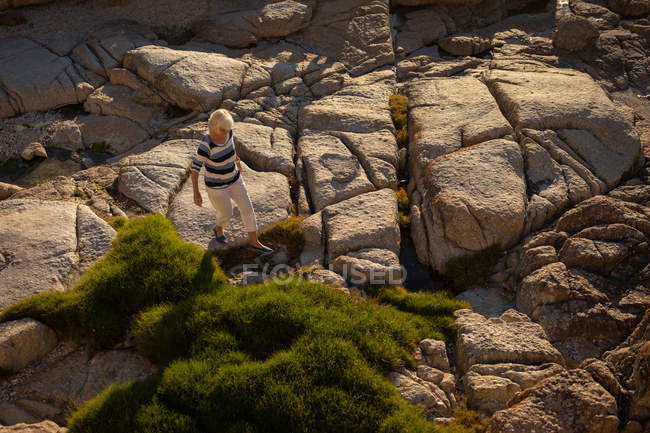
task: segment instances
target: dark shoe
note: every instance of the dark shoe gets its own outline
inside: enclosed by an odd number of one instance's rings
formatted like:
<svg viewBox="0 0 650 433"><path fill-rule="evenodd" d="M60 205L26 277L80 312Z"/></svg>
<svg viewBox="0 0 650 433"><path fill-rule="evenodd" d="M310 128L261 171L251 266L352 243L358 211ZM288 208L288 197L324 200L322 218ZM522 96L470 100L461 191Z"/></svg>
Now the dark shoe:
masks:
<svg viewBox="0 0 650 433"><path fill-rule="evenodd" d="M258 247L251 244L248 244L248 247L254 250L265 253L272 253L274 250L270 248L265 246L263 247Z"/></svg>
<svg viewBox="0 0 650 433"><path fill-rule="evenodd" d="M226 243L227 241L227 237L224 235L218 236L216 232L216 227L214 230L213 228L214 235L215 233L216 241L217 241L221 243Z"/></svg>

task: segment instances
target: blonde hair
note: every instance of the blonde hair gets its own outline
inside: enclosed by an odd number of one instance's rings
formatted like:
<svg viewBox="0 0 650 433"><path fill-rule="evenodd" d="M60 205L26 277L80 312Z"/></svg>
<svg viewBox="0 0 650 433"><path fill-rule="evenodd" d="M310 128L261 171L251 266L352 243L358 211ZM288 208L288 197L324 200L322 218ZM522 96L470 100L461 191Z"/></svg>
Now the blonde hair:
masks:
<svg viewBox="0 0 650 433"><path fill-rule="evenodd" d="M233 127L234 123L233 119L231 115L227 110L223 109L218 109L213 112L210 116L208 122L208 126L210 134L215 135L219 133L219 129L222 128L229 130Z"/></svg>

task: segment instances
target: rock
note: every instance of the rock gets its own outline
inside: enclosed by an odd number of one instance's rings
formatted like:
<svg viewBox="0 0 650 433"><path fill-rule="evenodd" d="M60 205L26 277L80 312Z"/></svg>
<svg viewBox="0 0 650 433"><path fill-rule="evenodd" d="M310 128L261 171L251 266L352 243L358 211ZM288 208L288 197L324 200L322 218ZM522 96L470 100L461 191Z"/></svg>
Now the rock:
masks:
<svg viewBox="0 0 650 433"><path fill-rule="evenodd" d="M0 324L0 362L0 368L6 369L16 372L44 356L57 345L57 337L55 332L44 324L35 320L26 318L24 319L7 322Z"/></svg>
<svg viewBox="0 0 650 433"><path fill-rule="evenodd" d="M555 432L592 432L613 433L618 431L618 407L615 399L596 382L583 370L572 370L558 374L519 394L510 403L510 408L496 412L493 416L488 432L510 433L526 431Z"/></svg>
<svg viewBox="0 0 650 433"><path fill-rule="evenodd" d="M99 88L89 95L84 104L84 108L86 112L94 114L116 116L131 120L146 130L152 130L152 122L162 115L162 110L160 106L148 105L144 105L136 101L136 95L134 91L128 87L119 85L107 84Z"/></svg>
<svg viewBox="0 0 650 433"><path fill-rule="evenodd" d="M325 207L360 194L374 190L374 186L369 180L357 157L352 154L341 140L331 135L323 134L302 135L298 144L298 157L301 161L306 174L306 182L308 186L312 205L317 212Z"/></svg>
<svg viewBox="0 0 650 433"><path fill-rule="evenodd" d="M455 297L469 303L473 311L487 318L495 317L497 318L506 311L514 307L514 303L511 295L502 287L479 287L466 290Z"/></svg>
<svg viewBox="0 0 650 433"><path fill-rule="evenodd" d="M241 84L247 68L245 63L216 54L191 51L183 51L151 45L138 48L127 52L124 58L124 66L134 72L164 94L170 100L183 109L198 111L207 111L219 106L224 99L234 99L239 96Z"/></svg>
<svg viewBox="0 0 650 433"><path fill-rule="evenodd" d="M318 7L313 10L312 18L309 26L299 33L291 36L289 40L294 40L300 45L339 61L354 75L365 74L386 65L393 65L394 57L390 31L389 0L379 0L368 3L364 0L333 0L325 2L319 2Z"/></svg>
<svg viewBox="0 0 650 433"><path fill-rule="evenodd" d="M556 30L553 36L553 43L559 49L566 52L575 52L581 50L590 49L598 37L598 30L591 21L584 17L570 13L565 15L558 21Z"/></svg>
<svg viewBox="0 0 650 433"><path fill-rule="evenodd" d="M3 433L63 433L67 432L67 428L59 427L56 423L49 421L45 421L37 423L20 423L4 427L0 427L0 432Z"/></svg>
<svg viewBox="0 0 650 433"><path fill-rule="evenodd" d="M450 416L452 412L453 407L444 392L438 387L432 383L421 379L415 374L403 368L399 370L389 373L387 380L395 386L402 397L409 403L423 407L427 413L439 416Z"/></svg>
<svg viewBox="0 0 650 433"><path fill-rule="evenodd" d="M41 143L37 142L29 143L21 153L21 158L27 161L29 161L36 157L43 158L47 158L48 156L46 150Z"/></svg>
<svg viewBox="0 0 650 433"><path fill-rule="evenodd" d="M409 147L411 170L412 175L424 175L427 164L439 156L456 151L464 147L499 138L512 133L512 128L503 115L487 87L474 77L466 77L440 78L417 80L407 86L407 91L409 114L409 123L408 127L410 138Z"/></svg>
<svg viewBox="0 0 650 433"><path fill-rule="evenodd" d="M338 256L331 264L334 270L340 274L352 284L359 286L364 286L368 284L383 285L398 285L403 283L402 270L399 262L399 258L394 252L384 249L368 248L357 251L348 252L347 254Z"/></svg>
<svg viewBox="0 0 650 433"><path fill-rule="evenodd" d="M511 309L502 314L500 318L494 318L487 320L482 316L469 310L459 310L455 313L457 333L456 341L457 347L456 361L459 372L465 372L474 364L489 364L514 362L528 364L542 364L548 362L553 362L563 366L564 362L560 353L550 344L542 327L530 321L528 317Z"/></svg>
<svg viewBox="0 0 650 433"><path fill-rule="evenodd" d="M477 36L459 36L461 35L440 39L437 44L444 50L453 55L458 56L475 56L490 50L493 47L490 41Z"/></svg>
<svg viewBox="0 0 650 433"><path fill-rule="evenodd" d="M260 20L258 36L264 38L283 37L295 32L304 28L309 24L312 13L312 9L311 5L291 0L286 0L265 5L260 9Z"/></svg>
<svg viewBox="0 0 650 433"><path fill-rule="evenodd" d="M50 124L46 130L50 138L48 145L50 147L73 151L83 150L85 148L80 126L76 121L65 120L63 121L56 121Z"/></svg>
<svg viewBox="0 0 650 433"><path fill-rule="evenodd" d="M91 355L82 349L70 351L52 359L47 359L40 363L30 375L19 382L9 384L11 396L9 402L20 408L25 409L41 419L50 419L60 424L65 424L72 408L91 400L111 385L143 380L155 373L156 368L134 350L112 350Z"/></svg>
<svg viewBox="0 0 650 433"><path fill-rule="evenodd" d="M488 413L507 408L508 402L518 392L533 386L542 380L564 371L563 367L557 364L550 363L539 365L528 365L506 363L502 364L474 364L463 378L463 383L469 406Z"/></svg>
<svg viewBox="0 0 650 433"><path fill-rule="evenodd" d="M106 145L106 152L115 155L123 154L149 138L149 133L136 123L125 118L109 115L89 115L80 117L78 123L84 141L88 147L101 143Z"/></svg>
<svg viewBox="0 0 650 433"><path fill-rule="evenodd" d="M610 9L615 12L619 13L625 17L639 17L650 13L650 6L645 1L641 0L609 0L607 3Z"/></svg>
<svg viewBox="0 0 650 433"><path fill-rule="evenodd" d="M404 16L404 25L400 27L400 30L395 39L395 52L398 57L403 57L433 43L455 31L455 25L443 8L430 7L423 9L408 11Z"/></svg>
<svg viewBox="0 0 650 433"><path fill-rule="evenodd" d="M22 190L24 188L19 187L19 186L2 182L0 182L0 200L3 200L10 197L14 194Z"/></svg>
<svg viewBox="0 0 650 433"><path fill-rule="evenodd" d="M449 361L447 355L446 346L443 341L432 339L423 339L418 344L422 358L422 361L429 366L444 372L450 372Z"/></svg>
<svg viewBox="0 0 650 433"><path fill-rule="evenodd" d="M187 175L192 158L200 144L198 140L181 139L168 141L142 154L127 157L122 160L118 179L120 192L126 196L134 200L148 212L166 213L171 198L181 186L183 180Z"/></svg>
<svg viewBox="0 0 650 433"><path fill-rule="evenodd" d="M203 207L197 207L193 201L193 190L191 181L187 180L182 188L169 207L168 215L180 236L187 242L193 243L204 249L222 249L226 247L245 245L248 241L248 236L240 216L239 209L233 204L233 216L230 222L231 226L225 230L228 237L228 245L224 246L216 241L213 230L216 222L216 213L209 200L202 176L199 176L199 187L203 200ZM257 172L242 163L243 170L241 175L246 185L247 190L255 211L259 232L275 223L285 220L290 214L291 200L289 183L286 177L280 173L266 172Z"/></svg>
<svg viewBox="0 0 650 433"><path fill-rule="evenodd" d="M400 241L400 234L397 219L397 201L394 191L387 189L362 194L323 209L323 225L325 232L328 256L330 261L351 251L356 251L366 248L376 248L389 250L399 255Z"/></svg>
<svg viewBox="0 0 650 433"><path fill-rule="evenodd" d="M294 152L293 139L286 129L278 128L275 129L261 125L255 125L247 123L237 122L233 128L233 135L237 152L240 157L248 165L256 170L271 171L279 172L288 177L295 175L295 168L293 160Z"/></svg>
<svg viewBox="0 0 650 433"><path fill-rule="evenodd" d="M523 178L523 162L517 143L506 140L492 140L434 160L427 169L427 180L424 206L430 206L432 230L428 230L429 242L429 255L432 267L444 273L448 259L472 252L479 251L496 244L506 248L518 241L524 222L526 201L525 186Z"/></svg>
<svg viewBox="0 0 650 433"><path fill-rule="evenodd" d="M539 130L556 129L567 144L568 150L586 163L592 172L606 183L608 188L612 188L626 175L636 170L640 164L641 148L637 133L632 126L628 124L601 88L586 74L571 71L553 72L522 72L493 70L485 74L486 83L509 119L516 129L530 128Z"/></svg>
<svg viewBox="0 0 650 433"><path fill-rule="evenodd" d="M339 291L346 294L351 294L348 288L345 280L337 273L327 269L316 269L308 273L308 280L313 282L317 282L325 285L329 285Z"/></svg>
<svg viewBox="0 0 650 433"><path fill-rule="evenodd" d="M519 262L518 275L521 277L528 275L537 269L548 264L554 263L559 261L555 247L548 245L545 245L528 249L523 252Z"/></svg>
<svg viewBox="0 0 650 433"><path fill-rule="evenodd" d="M96 258L106 253L110 248L110 241L115 235L115 231L85 206L69 202L59 202L22 199L13 199L0 202L0 251L2 255L9 258L9 262L0 267L0 309L4 309L11 304L23 299L39 293L65 290L71 287ZM17 231L14 227L22 227Z"/></svg>
<svg viewBox="0 0 650 433"><path fill-rule="evenodd" d="M342 89L335 93L303 106L300 110L298 121L300 131L338 131L358 133L370 133L382 130L394 131L394 127L387 102L395 87L395 74L390 70L383 69L349 81Z"/></svg>
<svg viewBox="0 0 650 433"><path fill-rule="evenodd" d="M82 103L93 90L93 86L84 80L79 74L69 58L58 56L43 46L29 39L20 37L4 38L0 43L0 76L0 118L13 116L19 114L34 111L43 111L67 105ZM42 68L45 63L48 68Z"/></svg>

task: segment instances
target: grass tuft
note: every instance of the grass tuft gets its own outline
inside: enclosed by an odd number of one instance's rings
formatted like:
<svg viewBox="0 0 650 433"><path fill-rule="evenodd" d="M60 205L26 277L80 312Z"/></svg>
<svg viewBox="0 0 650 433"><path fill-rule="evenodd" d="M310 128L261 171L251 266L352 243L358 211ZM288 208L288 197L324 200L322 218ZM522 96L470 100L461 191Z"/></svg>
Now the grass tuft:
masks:
<svg viewBox="0 0 650 433"><path fill-rule="evenodd" d="M117 216L108 220L107 222L114 230L119 231L127 222L128 224L128 218L127 218L123 216Z"/></svg>
<svg viewBox="0 0 650 433"><path fill-rule="evenodd" d="M102 153L107 151L109 147L109 146L106 142L102 141L102 142L93 143L90 148L91 151L95 153Z"/></svg>
<svg viewBox="0 0 650 433"><path fill-rule="evenodd" d="M410 215L410 207L408 194L404 188L401 188L396 191L397 200L398 204L398 212L399 224L400 228L403 233L407 233L410 229L411 218Z"/></svg>
<svg viewBox="0 0 650 433"><path fill-rule="evenodd" d="M305 243L302 231L302 223L304 217L294 216L274 224L263 231L260 235L260 240L275 245L282 245L286 247L290 263L297 260L303 248Z"/></svg>
<svg viewBox="0 0 650 433"><path fill-rule="evenodd" d="M390 95L389 102L390 110L397 133L397 142L399 148L404 148L408 146L409 136L407 128L408 120L407 122L408 102L406 96L398 94Z"/></svg>
<svg viewBox="0 0 650 433"><path fill-rule="evenodd" d="M490 276L492 267L497 263L502 254L502 249L496 244L475 253L451 259L446 263L444 276L452 281L457 290L462 290L466 288L487 283Z"/></svg>

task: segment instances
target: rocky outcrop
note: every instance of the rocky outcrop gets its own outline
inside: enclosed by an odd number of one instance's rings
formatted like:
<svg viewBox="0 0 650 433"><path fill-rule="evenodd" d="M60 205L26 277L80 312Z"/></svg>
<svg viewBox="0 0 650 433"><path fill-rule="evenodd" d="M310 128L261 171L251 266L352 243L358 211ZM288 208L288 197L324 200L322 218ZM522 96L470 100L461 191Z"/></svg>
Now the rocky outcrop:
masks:
<svg viewBox="0 0 650 433"><path fill-rule="evenodd" d="M38 110L46 110L72 104L82 103L93 90L93 86L80 75L69 58L60 56L44 47L29 39L23 38L5 39L0 41L0 84L0 118ZM46 69L41 66L47 64Z"/></svg>
<svg viewBox="0 0 650 433"><path fill-rule="evenodd" d="M415 351L415 358L417 366L415 371L404 368L389 373L387 378L405 400L411 404L423 407L428 417L433 418L448 418L453 414L453 410L457 405L455 393L455 376L451 374L446 352L445 343L438 340L426 339L420 341Z"/></svg>
<svg viewBox="0 0 650 433"><path fill-rule="evenodd" d="M34 423L43 420L52 420L61 425L65 425L67 417L75 406L86 402L95 397L111 385L143 380L155 373L156 368L141 356L132 350L113 350L91 354L82 349L76 349L63 345L56 349L37 366L26 375L18 374L2 385L0 392L4 397L0 400L0 424L11 425L23 422Z"/></svg>
<svg viewBox="0 0 650 433"><path fill-rule="evenodd" d="M135 72L142 78L165 95L173 103L186 110L206 111L220 106L222 100L237 98L240 91L240 86L248 65L243 62L213 53L204 53L192 51L183 51L157 46L145 46L126 52L123 63L125 67Z"/></svg>
<svg viewBox="0 0 650 433"><path fill-rule="evenodd" d="M196 140L170 140L144 153L124 158L120 163L121 167L119 173L119 191L126 196L137 202L141 207L150 212L166 213L171 199L181 186L188 173L191 160L200 143Z"/></svg>
<svg viewBox="0 0 650 433"><path fill-rule="evenodd" d="M511 433L526 431L555 432L593 432L614 433L618 431L619 421L617 414L618 407L615 399L585 371L577 369L560 373L519 394L510 401L510 408L495 413L491 420L488 432Z"/></svg>
<svg viewBox="0 0 650 433"><path fill-rule="evenodd" d="M529 238L523 245L518 267L521 282L517 287L516 306L542 325L550 339L563 353L571 365L577 366L584 358L600 356L603 351L621 342L632 330L650 301L647 277L642 271L649 260L647 241L649 231L647 185L616 188L609 196L596 196L584 201L558 219L552 230L541 232Z"/></svg>
<svg viewBox="0 0 650 433"><path fill-rule="evenodd" d="M11 426L5 427L0 426L0 433L64 433L68 431L67 429L59 426L55 423L51 421L42 421L44 422L30 424L22 423L16 424Z"/></svg>
<svg viewBox="0 0 650 433"><path fill-rule="evenodd" d="M58 341L54 331L42 323L32 319L21 319L0 324L0 368L12 371L18 371L32 362L40 359L55 347Z"/></svg>
<svg viewBox="0 0 650 433"><path fill-rule="evenodd" d="M109 250L115 231L86 206L74 203L46 201L27 199L11 199L0 202L0 255L4 258L0 264L0 309L27 297L40 293L65 290L71 287L90 265Z"/></svg>
<svg viewBox="0 0 650 433"><path fill-rule="evenodd" d="M237 152L240 158L245 161L247 165L257 170L269 171L273 171L281 173L288 177L295 176L295 166L293 161L294 151L293 138L286 129L280 128L272 128L262 125L256 125L248 123L241 123L237 122L233 128L233 135Z"/></svg>

